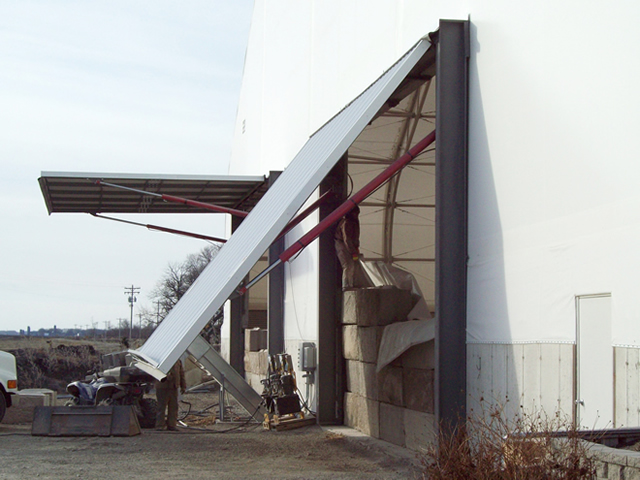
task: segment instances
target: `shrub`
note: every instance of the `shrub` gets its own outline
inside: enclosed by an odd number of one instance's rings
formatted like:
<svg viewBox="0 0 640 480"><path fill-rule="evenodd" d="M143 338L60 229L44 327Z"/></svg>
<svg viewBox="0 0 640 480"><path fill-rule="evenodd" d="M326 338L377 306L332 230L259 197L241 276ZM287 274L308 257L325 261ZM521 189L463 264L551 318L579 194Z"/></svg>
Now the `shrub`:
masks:
<svg viewBox="0 0 640 480"><path fill-rule="evenodd" d="M422 461L424 468L423 478L457 480L468 479L527 480L550 479L574 480L595 478L595 463L588 455L588 444L580 439L576 429L569 420L558 415L550 418L543 413L529 414L521 413L512 420L506 419L502 408L492 407L486 414L470 416L462 427L451 429L441 428L437 444L426 450Z"/></svg>

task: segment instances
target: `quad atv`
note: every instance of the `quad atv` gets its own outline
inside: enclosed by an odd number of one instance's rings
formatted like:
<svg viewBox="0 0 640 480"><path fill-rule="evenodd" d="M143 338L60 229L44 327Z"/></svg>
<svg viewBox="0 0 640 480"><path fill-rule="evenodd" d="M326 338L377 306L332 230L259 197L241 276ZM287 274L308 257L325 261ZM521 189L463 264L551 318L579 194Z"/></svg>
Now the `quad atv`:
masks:
<svg viewBox="0 0 640 480"><path fill-rule="evenodd" d="M145 394L149 393L153 385L153 377L134 367L116 367L105 371L100 374L95 373L91 376L87 377L84 382L76 381L69 384L66 389L72 397L65 405L70 406L128 405L134 408L139 423L142 428L154 428L157 412L157 403L155 399L146 398Z"/></svg>

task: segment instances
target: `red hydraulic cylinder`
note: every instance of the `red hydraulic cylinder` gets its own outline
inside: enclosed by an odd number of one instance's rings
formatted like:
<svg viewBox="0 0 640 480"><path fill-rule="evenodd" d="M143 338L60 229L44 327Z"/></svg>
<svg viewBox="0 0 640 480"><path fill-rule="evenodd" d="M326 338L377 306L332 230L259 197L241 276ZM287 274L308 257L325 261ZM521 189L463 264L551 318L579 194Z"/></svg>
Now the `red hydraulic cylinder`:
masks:
<svg viewBox="0 0 640 480"><path fill-rule="evenodd" d="M316 239L321 234L366 198L384 183L397 173L431 144L435 141L435 130L434 130L411 148L402 156L394 162L364 187L353 195L307 233L282 253L277 260L260 273L245 286L237 290L237 294L243 295L250 288L277 266L282 263L287 261Z"/></svg>
<svg viewBox="0 0 640 480"><path fill-rule="evenodd" d="M317 238L322 233L365 199L385 182L403 168L426 148L435 141L435 130L414 146L364 187L353 195L329 215L282 253L278 258L283 262L287 261Z"/></svg>
<svg viewBox="0 0 640 480"><path fill-rule="evenodd" d="M241 217L245 217L249 214L244 211L235 209L192 200L180 197L152 192L147 191L110 183L100 180L96 180L95 184L100 185L104 185L125 190L131 191L145 195L158 197L167 202L178 203L223 213L229 213L229 214Z"/></svg>

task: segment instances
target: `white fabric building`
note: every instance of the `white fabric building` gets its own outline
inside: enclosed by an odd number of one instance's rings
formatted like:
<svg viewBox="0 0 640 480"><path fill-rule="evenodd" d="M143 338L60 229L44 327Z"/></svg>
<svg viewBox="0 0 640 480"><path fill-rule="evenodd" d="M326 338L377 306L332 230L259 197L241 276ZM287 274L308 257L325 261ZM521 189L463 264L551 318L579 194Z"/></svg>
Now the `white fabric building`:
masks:
<svg viewBox="0 0 640 480"><path fill-rule="evenodd" d="M321 423L345 423L399 445L417 449L429 441L438 421L454 421L495 401L509 413L528 411L560 412L584 428L640 426L640 320L636 303L640 237L640 164L635 157L635 131L640 122L640 94L634 82L640 72L640 6L629 1L599 5L573 0L527 4L497 0L440 1L424 0L317 1L255 0L229 178L112 178L137 189L183 188L207 184L202 201L211 201L228 189L239 189L229 201L251 211L242 222L230 220L231 239L136 356L153 372L164 372L190 347L212 314L226 302L223 354L256 390L266 371L266 354L287 351L298 364L298 351L310 344L317 346L317 368L310 377L298 368L298 380ZM435 142L361 204L361 249L366 259L412 273L428 307L423 329L400 331L398 325L415 317L395 318L395 313L416 300L401 289L376 288L342 293L330 229L242 297L227 301L243 278L254 277L348 197L434 131ZM90 178L106 178L101 174L48 174L39 179L49 211L118 211L124 203L130 211L154 211L162 202L141 202L137 194L111 200ZM385 351L385 364L376 369L379 345L388 323L393 323L396 340L417 331L395 359ZM321 196L325 203L278 241L278 234L296 214ZM258 353L250 344L251 326L268 327L268 348ZM366 311L365 319L351 317L355 306Z"/></svg>
<svg viewBox="0 0 640 480"><path fill-rule="evenodd" d="M230 174L260 174L285 168L309 136L377 78L420 38L438 29L439 19L469 20L468 252L467 335L468 394L498 400L508 396L514 405L562 411L591 427L639 425L638 351L640 336L635 289L640 260L635 248L640 242L640 168L634 157L634 130L638 124L640 95L633 82L640 66L637 61L640 33L634 28L640 7L628 2L598 5L575 1L520 4L500 0L453 2L449 1L297 2L272 0L255 2ZM314 243L286 267L285 334L287 349L293 353L299 342L318 339L317 247ZM312 218L299 228L300 233L314 224ZM574 402L583 402L574 413Z"/></svg>

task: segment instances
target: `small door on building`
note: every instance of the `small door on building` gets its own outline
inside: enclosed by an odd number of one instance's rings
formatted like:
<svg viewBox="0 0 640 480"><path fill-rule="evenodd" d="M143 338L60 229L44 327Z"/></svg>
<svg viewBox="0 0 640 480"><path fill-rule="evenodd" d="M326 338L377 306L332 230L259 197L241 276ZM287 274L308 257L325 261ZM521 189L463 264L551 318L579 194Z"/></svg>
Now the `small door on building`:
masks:
<svg viewBox="0 0 640 480"><path fill-rule="evenodd" d="M614 417L614 389L613 354L611 324L611 294L597 294L576 296L577 344L576 369L576 421L579 428L593 429L612 428Z"/></svg>

